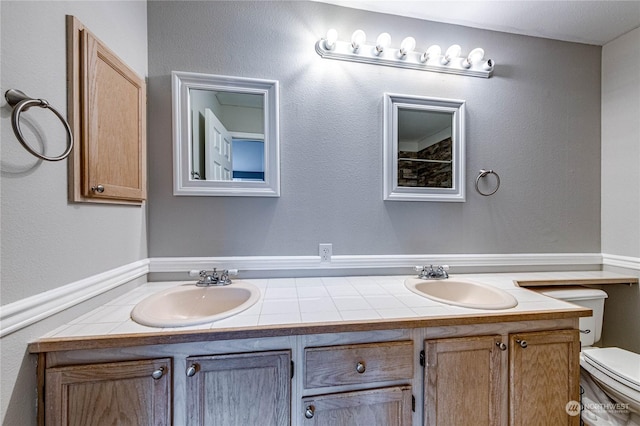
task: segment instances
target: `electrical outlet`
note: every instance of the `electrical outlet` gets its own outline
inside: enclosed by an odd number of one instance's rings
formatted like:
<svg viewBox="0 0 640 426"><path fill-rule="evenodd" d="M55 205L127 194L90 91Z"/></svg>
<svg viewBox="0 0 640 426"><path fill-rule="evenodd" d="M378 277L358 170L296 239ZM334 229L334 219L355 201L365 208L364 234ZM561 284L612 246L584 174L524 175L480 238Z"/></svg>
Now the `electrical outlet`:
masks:
<svg viewBox="0 0 640 426"><path fill-rule="evenodd" d="M323 262L331 262L332 252L332 244L330 243L320 243L319 246L319 255L322 263Z"/></svg>

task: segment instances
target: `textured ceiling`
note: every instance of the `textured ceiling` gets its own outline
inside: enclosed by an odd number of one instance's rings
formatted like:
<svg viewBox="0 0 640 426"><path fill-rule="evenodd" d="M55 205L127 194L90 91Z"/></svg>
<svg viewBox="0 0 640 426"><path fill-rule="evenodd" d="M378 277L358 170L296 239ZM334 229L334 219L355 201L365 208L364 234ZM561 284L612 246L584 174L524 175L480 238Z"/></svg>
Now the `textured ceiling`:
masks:
<svg viewBox="0 0 640 426"><path fill-rule="evenodd" d="M403 1L369 1L317 0L323 2L348 7L384 13L505 32L596 45L603 45L625 33L640 26L640 0L624 1L607 0L603 1L439 1Z"/></svg>

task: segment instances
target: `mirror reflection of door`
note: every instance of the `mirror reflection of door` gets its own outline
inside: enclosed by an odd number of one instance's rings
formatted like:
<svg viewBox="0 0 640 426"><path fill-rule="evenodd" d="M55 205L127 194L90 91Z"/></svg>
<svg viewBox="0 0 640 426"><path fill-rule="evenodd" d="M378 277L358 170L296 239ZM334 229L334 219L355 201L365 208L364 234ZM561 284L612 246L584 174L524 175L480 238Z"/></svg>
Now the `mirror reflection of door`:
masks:
<svg viewBox="0 0 640 426"><path fill-rule="evenodd" d="M409 108L398 108L398 187L453 188L453 173L452 162L453 158L452 135L452 113Z"/></svg>
<svg viewBox="0 0 640 426"><path fill-rule="evenodd" d="M191 179L214 181L239 181L250 180L264 181L264 127L264 96L259 94L209 90L190 89L191 107L192 114Z"/></svg>

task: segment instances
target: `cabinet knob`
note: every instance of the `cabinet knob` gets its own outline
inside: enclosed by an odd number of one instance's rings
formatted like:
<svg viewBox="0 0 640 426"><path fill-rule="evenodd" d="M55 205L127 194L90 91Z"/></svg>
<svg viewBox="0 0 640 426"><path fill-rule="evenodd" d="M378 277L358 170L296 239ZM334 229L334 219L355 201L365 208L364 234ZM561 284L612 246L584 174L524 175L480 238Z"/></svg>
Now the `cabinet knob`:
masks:
<svg viewBox="0 0 640 426"><path fill-rule="evenodd" d="M164 372L164 367L161 367L153 371L151 375L153 379L158 380L163 376Z"/></svg>
<svg viewBox="0 0 640 426"><path fill-rule="evenodd" d="M102 193L103 193L105 189L103 185L99 184L98 185L92 186L91 189L93 192Z"/></svg>
<svg viewBox="0 0 640 426"><path fill-rule="evenodd" d="M197 370L197 364L192 364L192 365L188 367L186 371L186 375L189 377L193 377L196 374Z"/></svg>
<svg viewBox="0 0 640 426"><path fill-rule="evenodd" d="M306 407L305 412L305 416L307 419L311 419L314 417L315 411L315 407L312 405L310 405Z"/></svg>
<svg viewBox="0 0 640 426"><path fill-rule="evenodd" d="M524 340L516 339L515 342L519 344L521 348L527 348L527 342Z"/></svg>
<svg viewBox="0 0 640 426"><path fill-rule="evenodd" d="M507 345L503 342L496 342L496 346L502 351L505 351L507 349Z"/></svg>
<svg viewBox="0 0 640 426"><path fill-rule="evenodd" d="M366 366L364 361L359 361L356 366L356 371L360 374L364 373L366 370Z"/></svg>

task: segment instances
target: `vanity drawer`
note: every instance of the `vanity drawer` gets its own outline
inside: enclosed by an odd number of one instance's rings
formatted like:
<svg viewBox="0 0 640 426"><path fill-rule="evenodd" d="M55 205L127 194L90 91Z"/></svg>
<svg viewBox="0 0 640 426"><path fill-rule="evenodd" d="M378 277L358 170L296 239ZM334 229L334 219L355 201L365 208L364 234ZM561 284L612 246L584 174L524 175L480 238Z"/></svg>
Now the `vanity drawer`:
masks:
<svg viewBox="0 0 640 426"><path fill-rule="evenodd" d="M355 384L365 384L376 382L399 380L407 380L413 378L413 341L398 341L396 342L386 342L323 347L305 348L304 387L308 389L332 386Z"/></svg>

